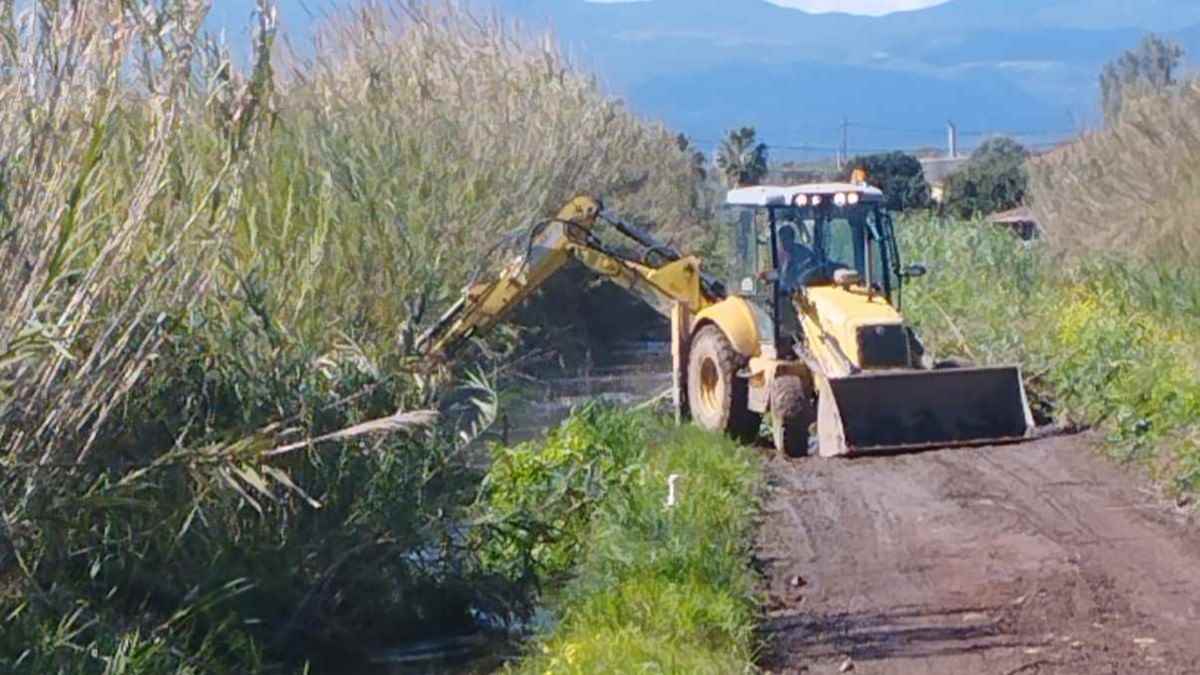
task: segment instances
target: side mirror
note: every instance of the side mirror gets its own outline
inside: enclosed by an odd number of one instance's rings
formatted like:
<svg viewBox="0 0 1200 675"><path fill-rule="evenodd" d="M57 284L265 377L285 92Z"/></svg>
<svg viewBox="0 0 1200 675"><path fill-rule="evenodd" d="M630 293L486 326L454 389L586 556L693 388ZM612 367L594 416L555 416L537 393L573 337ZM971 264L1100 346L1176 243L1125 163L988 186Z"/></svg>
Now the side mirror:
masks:
<svg viewBox="0 0 1200 675"><path fill-rule="evenodd" d="M928 272L928 268L923 264L913 264L908 266L901 272L900 276L907 278L917 278L925 276Z"/></svg>

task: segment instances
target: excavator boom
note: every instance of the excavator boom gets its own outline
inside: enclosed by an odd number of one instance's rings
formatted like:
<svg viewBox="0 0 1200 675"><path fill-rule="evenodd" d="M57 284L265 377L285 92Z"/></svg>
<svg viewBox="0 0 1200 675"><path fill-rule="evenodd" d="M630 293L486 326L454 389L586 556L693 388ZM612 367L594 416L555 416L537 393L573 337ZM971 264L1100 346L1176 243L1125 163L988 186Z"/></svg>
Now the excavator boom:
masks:
<svg viewBox="0 0 1200 675"><path fill-rule="evenodd" d="M464 294L417 342L417 351L435 360L446 359L467 340L490 329L574 259L605 279L636 294L667 318L677 304L695 313L721 298L724 292L720 284L702 274L700 260L683 256L639 229L605 212L600 201L587 197L577 197L565 206L553 220L536 225L531 231L526 248L511 259L494 279L468 287ZM606 246L592 231L599 221L605 221L645 250L643 259L635 260Z"/></svg>

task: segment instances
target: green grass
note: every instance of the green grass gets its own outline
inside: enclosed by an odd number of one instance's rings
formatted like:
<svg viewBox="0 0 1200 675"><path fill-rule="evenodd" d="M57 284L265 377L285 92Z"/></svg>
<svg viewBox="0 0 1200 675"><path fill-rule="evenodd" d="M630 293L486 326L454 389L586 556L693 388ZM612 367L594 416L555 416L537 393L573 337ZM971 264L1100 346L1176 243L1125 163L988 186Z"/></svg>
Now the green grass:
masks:
<svg viewBox="0 0 1200 675"><path fill-rule="evenodd" d="M985 223L913 217L900 224L906 256L930 263L931 275L912 284L906 295L908 316L916 322L924 339L940 356L963 356L981 363L1021 363L1031 390L1059 420L1097 427L1104 432L1106 450L1115 458L1144 465L1175 494L1200 491L1200 331L1200 274L1183 268L1150 265L1094 255L1086 260L1066 260L1043 242L1025 243Z"/></svg>
<svg viewBox="0 0 1200 675"><path fill-rule="evenodd" d="M564 495L591 495L565 508L539 494L528 502L551 505L543 513L556 524L563 513L572 513L577 522L550 530L556 534L549 543L567 555L549 568L570 581L549 595L557 617L557 625L536 640L526 657L510 669L515 673L733 673L753 671L755 607L750 543L761 478L759 463L753 452L728 440L691 427L676 429L660 419L592 409L577 416L548 438L543 454L561 454L565 444L577 455L574 465L599 467L590 480L606 488L592 491L573 478L559 484ZM678 475L676 507L665 507L670 475ZM599 429L610 431L599 435L612 441L612 428L621 428L620 443L593 442ZM536 446L525 446L514 452L536 454ZM498 488L505 494L521 483L517 481Z"/></svg>

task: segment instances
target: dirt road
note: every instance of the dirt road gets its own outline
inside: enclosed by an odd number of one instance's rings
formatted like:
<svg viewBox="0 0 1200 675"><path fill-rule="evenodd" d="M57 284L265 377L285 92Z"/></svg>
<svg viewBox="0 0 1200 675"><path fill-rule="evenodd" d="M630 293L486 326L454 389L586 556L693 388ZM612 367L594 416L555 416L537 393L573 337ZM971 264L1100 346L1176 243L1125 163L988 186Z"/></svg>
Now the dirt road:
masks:
<svg viewBox="0 0 1200 675"><path fill-rule="evenodd" d="M1065 673L1200 673L1200 529L1180 511L1166 505L1127 472L1096 456L1084 436L1048 439L1017 446L845 461L770 461L771 493L758 544L760 562L769 582L770 612L764 628L772 645L762 664L770 672L998 675Z"/></svg>

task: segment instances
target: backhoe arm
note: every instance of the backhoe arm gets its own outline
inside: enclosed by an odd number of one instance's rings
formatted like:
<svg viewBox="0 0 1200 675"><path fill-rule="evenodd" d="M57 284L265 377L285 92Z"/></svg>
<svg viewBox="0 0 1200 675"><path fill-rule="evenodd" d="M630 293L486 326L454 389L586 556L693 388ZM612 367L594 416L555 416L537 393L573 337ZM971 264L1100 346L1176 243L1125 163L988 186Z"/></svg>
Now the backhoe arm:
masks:
<svg viewBox="0 0 1200 675"><path fill-rule="evenodd" d="M718 300L724 293L719 284L702 276L699 259L683 257L635 228L605 214L599 201L589 197L577 197L566 205L555 218L533 228L526 250L509 261L494 280L473 284L457 302L417 342L417 351L434 360L445 360L465 341L490 329L572 260L577 260L604 278L636 294L662 314L669 316L674 305L680 303L695 313ZM648 250L646 260L635 261L607 248L592 232L599 220L604 220ZM661 259L662 265L648 264L653 256Z"/></svg>

